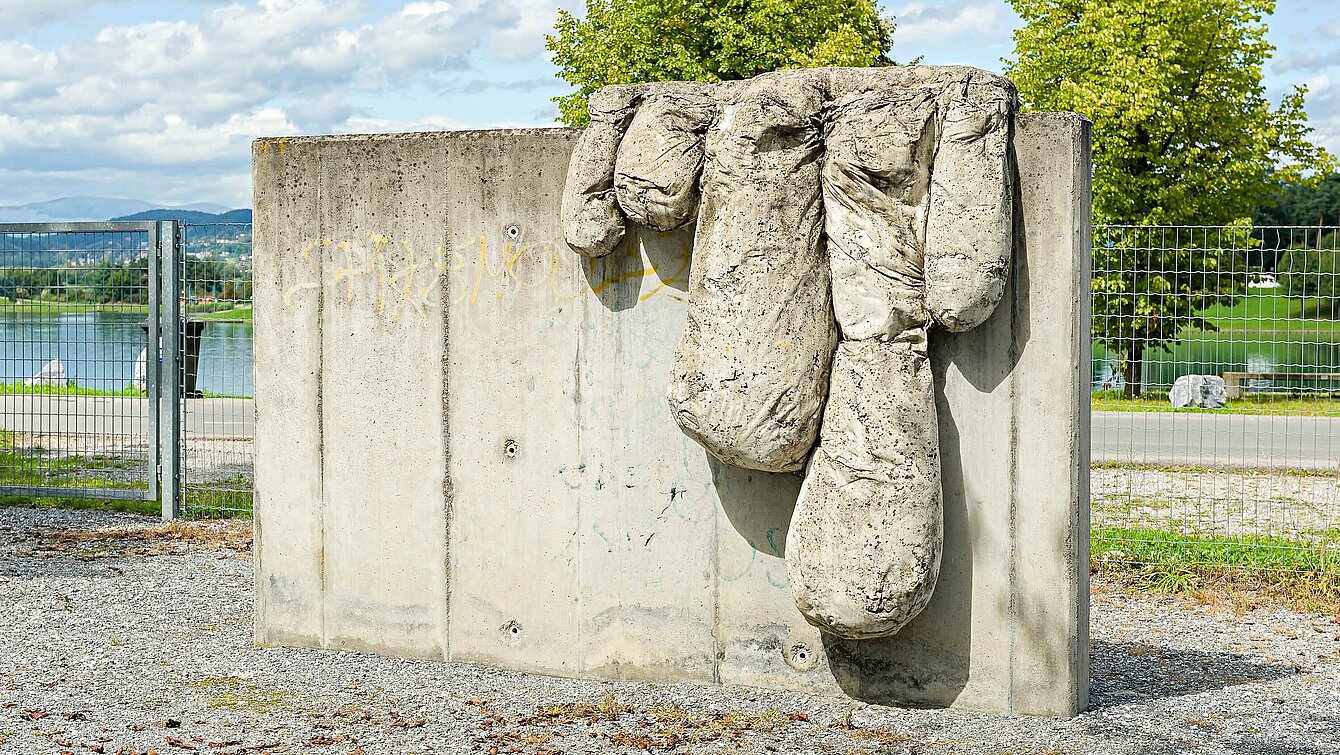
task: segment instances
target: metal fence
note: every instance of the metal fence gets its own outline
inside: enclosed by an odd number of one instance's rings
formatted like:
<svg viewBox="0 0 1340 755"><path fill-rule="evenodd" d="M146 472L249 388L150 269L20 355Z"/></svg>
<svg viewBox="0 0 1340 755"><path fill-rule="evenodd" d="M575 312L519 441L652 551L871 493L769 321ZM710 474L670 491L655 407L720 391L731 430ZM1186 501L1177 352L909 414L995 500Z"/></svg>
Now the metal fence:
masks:
<svg viewBox="0 0 1340 755"><path fill-rule="evenodd" d="M47 497L135 501L146 507L159 498L158 443L160 405L158 380L160 279L163 240L159 223L76 223L72 224L0 225L0 458L0 497Z"/></svg>
<svg viewBox="0 0 1340 755"><path fill-rule="evenodd" d="M252 283L250 223L183 224L180 265L182 299L186 314L183 330L182 384L188 398L183 403L183 511L189 517L245 516L251 513L253 456L253 416L251 291Z"/></svg>
<svg viewBox="0 0 1340 755"><path fill-rule="evenodd" d="M1107 227L1095 228L1093 287L1093 463L1091 475L1094 554L1100 559L1129 562L1251 567L1266 570L1335 572L1340 538L1340 229L1330 227ZM1176 406L1190 399L1206 405Z"/></svg>
<svg viewBox="0 0 1340 755"><path fill-rule="evenodd" d="M59 224L0 224L0 463L0 499L90 499L129 501L132 508L161 511L166 517L248 516L251 510L252 434L250 224L190 225L169 221Z"/></svg>

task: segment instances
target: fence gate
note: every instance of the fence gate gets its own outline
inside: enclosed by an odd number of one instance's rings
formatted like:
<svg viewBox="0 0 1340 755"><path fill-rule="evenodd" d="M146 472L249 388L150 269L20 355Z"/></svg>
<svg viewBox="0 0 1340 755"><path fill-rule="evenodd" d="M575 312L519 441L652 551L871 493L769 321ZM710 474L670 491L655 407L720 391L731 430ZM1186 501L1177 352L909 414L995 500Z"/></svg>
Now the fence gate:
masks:
<svg viewBox="0 0 1340 755"><path fill-rule="evenodd" d="M0 224L0 450L0 498L111 499L160 503L164 518L180 514L181 447L181 352L180 225L176 221L38 224Z"/></svg>

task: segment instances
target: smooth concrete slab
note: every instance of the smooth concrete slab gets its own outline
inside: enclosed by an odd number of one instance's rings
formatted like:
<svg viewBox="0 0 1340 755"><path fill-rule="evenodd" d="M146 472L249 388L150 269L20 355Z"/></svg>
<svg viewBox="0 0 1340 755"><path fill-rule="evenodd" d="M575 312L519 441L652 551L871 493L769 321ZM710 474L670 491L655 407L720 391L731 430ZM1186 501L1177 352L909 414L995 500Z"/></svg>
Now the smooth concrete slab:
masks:
<svg viewBox="0 0 1340 755"><path fill-rule="evenodd" d="M348 648L485 663L526 671L592 678L699 681L823 692L879 703L947 706L1011 713L1071 715L1087 704L1087 609L1088 127L1076 115L1021 116L1014 137L1021 175L1018 259L1004 303L986 326L958 337L937 334L933 342L946 507L946 547L940 584L929 609L891 640L848 642L821 636L794 608L784 566L785 535L801 477L739 470L713 462L673 424L665 399L669 362L685 320L691 233L637 233L608 259L583 262L561 242L558 205L575 131L551 129L258 140L256 144L257 639L259 643Z"/></svg>

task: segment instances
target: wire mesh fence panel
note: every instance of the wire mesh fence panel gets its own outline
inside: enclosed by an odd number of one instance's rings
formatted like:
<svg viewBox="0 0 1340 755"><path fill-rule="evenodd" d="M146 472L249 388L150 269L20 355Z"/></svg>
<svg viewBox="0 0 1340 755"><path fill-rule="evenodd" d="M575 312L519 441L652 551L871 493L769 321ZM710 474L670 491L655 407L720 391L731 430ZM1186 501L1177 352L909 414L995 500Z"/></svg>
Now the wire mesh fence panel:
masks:
<svg viewBox="0 0 1340 755"><path fill-rule="evenodd" d="M184 224L182 226L181 280L183 324L181 347L181 383L183 387L182 508L187 517L249 516L252 504L253 438L251 225L242 223Z"/></svg>
<svg viewBox="0 0 1340 755"><path fill-rule="evenodd" d="M139 508L155 511L156 485L156 369L158 354L156 321L150 315L156 308L158 225L151 223L0 224L0 431L0 497L27 501L37 498L117 499L140 502Z"/></svg>
<svg viewBox="0 0 1340 755"><path fill-rule="evenodd" d="M1340 572L1335 560L1340 548L1340 253L1340 229L1329 227L1097 227L1094 234L1092 391L1093 425L1092 511L1094 554L1102 560L1244 567L1267 570Z"/></svg>

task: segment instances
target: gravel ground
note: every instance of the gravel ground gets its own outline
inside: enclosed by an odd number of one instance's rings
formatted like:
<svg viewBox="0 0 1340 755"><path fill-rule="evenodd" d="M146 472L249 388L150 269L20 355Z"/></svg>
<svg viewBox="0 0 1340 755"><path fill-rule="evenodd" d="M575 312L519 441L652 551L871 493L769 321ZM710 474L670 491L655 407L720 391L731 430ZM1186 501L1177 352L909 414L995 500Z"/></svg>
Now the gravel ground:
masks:
<svg viewBox="0 0 1340 755"><path fill-rule="evenodd" d="M73 539L57 534L66 530L154 527L154 519L100 513L0 508L0 602L7 616L0 631L0 752L31 753L383 753L478 752L575 753L659 751L695 752L936 753L1340 753L1340 618L1262 609L1241 616L1217 615L1164 598L1132 596L1098 586L1093 603L1093 710L1074 719L1012 718L938 710L899 710L796 694L683 684L601 683L538 677L469 665L397 660L358 654L252 647L250 630L251 564L246 551L162 538Z"/></svg>
<svg viewBox="0 0 1340 755"><path fill-rule="evenodd" d="M1099 466L1090 470L1093 524L1170 529L1191 534L1228 536L1269 535L1306 539L1334 539L1340 530L1340 476L1332 474L1291 474L1273 470L1187 471Z"/></svg>

